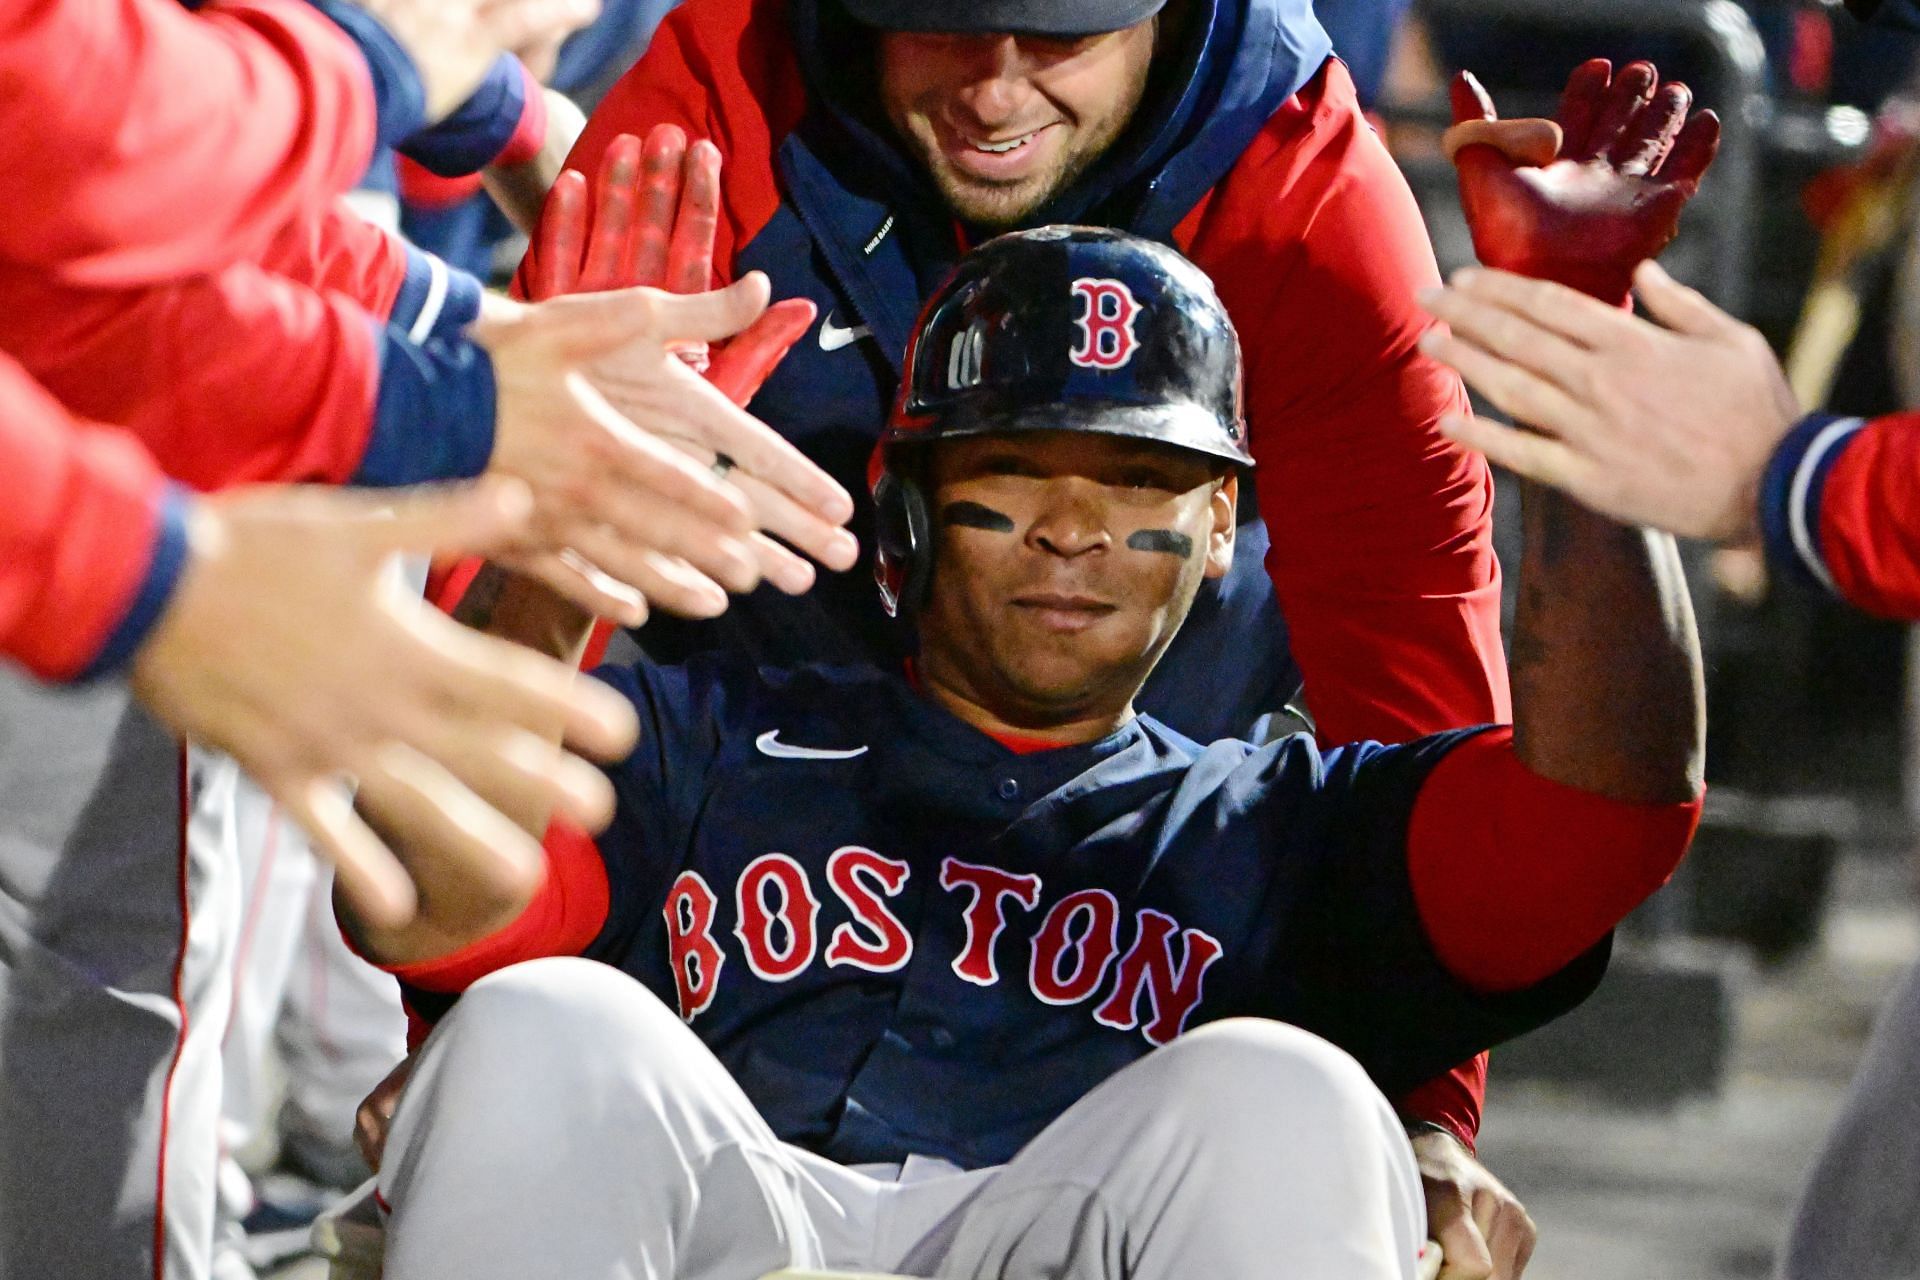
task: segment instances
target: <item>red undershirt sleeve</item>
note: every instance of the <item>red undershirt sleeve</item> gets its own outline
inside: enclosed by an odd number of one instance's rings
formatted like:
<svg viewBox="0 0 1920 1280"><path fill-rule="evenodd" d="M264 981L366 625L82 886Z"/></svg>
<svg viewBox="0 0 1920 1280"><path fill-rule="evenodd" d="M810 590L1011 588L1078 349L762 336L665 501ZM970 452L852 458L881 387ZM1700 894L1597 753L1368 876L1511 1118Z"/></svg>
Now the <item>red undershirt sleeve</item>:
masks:
<svg viewBox="0 0 1920 1280"><path fill-rule="evenodd" d="M1446 968L1476 992L1491 994L1519 990L1545 981L1598 943L1616 924L1671 876L1699 824L1701 799L1678 804L1628 804L1555 782L1530 771L1514 754L1510 728L1467 738L1433 769L1415 803L1406 844L1413 896L1430 944Z"/></svg>

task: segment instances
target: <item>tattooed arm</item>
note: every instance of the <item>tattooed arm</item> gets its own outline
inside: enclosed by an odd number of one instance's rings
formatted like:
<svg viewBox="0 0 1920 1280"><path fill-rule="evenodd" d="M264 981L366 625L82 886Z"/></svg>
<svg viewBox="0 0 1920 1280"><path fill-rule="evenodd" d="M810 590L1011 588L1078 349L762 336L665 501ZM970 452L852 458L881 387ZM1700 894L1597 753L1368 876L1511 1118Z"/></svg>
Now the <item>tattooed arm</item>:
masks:
<svg viewBox="0 0 1920 1280"><path fill-rule="evenodd" d="M1615 523L1542 486L1527 484L1522 489L1525 546L1510 669L1514 704L1514 752L1521 763L1543 778L1610 799L1639 804L1684 803L1699 795L1704 769L1704 679L1691 605L1676 545L1670 535Z"/></svg>
<svg viewBox="0 0 1920 1280"><path fill-rule="evenodd" d="M1540 982L1581 956L1671 875L1690 840L1699 813L1703 774L1704 682L1691 608L1675 544L1669 535L1615 524L1554 491L1529 485L1522 491L1526 540L1511 663L1514 701L1513 733L1488 732L1459 743L1428 775L1406 835L1409 873L1423 925L1437 954L1458 979L1482 992L1514 991Z"/></svg>

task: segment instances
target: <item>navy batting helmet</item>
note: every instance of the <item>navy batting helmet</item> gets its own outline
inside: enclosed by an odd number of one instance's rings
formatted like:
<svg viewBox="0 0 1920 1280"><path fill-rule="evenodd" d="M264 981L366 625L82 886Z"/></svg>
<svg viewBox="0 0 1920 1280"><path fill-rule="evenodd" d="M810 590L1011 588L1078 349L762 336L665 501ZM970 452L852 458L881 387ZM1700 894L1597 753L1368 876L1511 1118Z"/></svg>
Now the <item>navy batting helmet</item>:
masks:
<svg viewBox="0 0 1920 1280"><path fill-rule="evenodd" d="M918 319L897 401L876 452L872 487L878 518L876 576L889 615L921 607L931 581L931 535L926 498L910 466L900 465L903 449L948 438L1040 430L1079 430L1150 440L1250 467L1241 408L1241 358L1235 331L1206 274L1176 252L1152 241L1105 228L1054 226L999 236L971 252L929 300Z"/></svg>

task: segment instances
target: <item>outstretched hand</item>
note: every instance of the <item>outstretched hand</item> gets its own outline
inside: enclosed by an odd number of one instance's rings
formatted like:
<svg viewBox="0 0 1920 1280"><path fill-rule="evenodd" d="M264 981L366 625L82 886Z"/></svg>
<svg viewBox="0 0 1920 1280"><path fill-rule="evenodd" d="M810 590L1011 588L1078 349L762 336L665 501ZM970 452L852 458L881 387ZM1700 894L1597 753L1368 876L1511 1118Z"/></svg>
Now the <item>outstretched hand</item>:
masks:
<svg viewBox="0 0 1920 1280"><path fill-rule="evenodd" d="M1613 76L1609 61L1594 58L1574 71L1565 89L1557 122L1534 120L1501 121L1488 94L1470 72L1457 75L1451 89L1455 123L1442 140L1457 169L1464 210L1478 257L1489 267L1563 283L1609 303L1625 304L1636 264L1657 255L1675 236L1679 217L1717 151L1721 126L1711 110L1688 115L1693 96L1683 83L1660 84L1653 65L1635 61Z"/></svg>
<svg viewBox="0 0 1920 1280"><path fill-rule="evenodd" d="M553 186L520 281L531 299L640 286L685 295L711 288L715 240L720 214L720 152L705 139L689 145L682 129L662 124L642 140L623 134L608 147L591 193L584 175L568 169ZM761 574L785 592L802 593L814 583L814 568L771 535L838 570L852 567L859 544L841 525L851 510L844 491L782 436L741 413L723 423L689 420L655 427L656 434L704 464L714 464L749 505L758 530L747 538ZM683 344L674 350L734 403L743 408L791 347L812 325L817 309L806 299L789 299L774 303L746 329L721 345ZM645 407L647 391L625 350L593 363L588 378L613 406L630 414Z"/></svg>
<svg viewBox="0 0 1920 1280"><path fill-rule="evenodd" d="M412 919L418 900L439 894L514 917L539 885L544 862L537 843L505 815L531 807L553 808L596 830L611 816L614 798L604 775L548 738L557 727L574 750L607 761L626 756L638 728L625 700L553 661L468 631L399 589L384 567L399 552L494 554L526 537L530 502L522 486L487 482L475 487L407 493L276 487L231 491L196 501L191 524L192 555L179 587L132 664L132 687L148 708L181 734L230 753L314 838L316 849L337 867L340 892L366 922L392 928ZM390 848L360 816L341 778L358 782L358 801L380 821L416 834L404 849Z"/></svg>

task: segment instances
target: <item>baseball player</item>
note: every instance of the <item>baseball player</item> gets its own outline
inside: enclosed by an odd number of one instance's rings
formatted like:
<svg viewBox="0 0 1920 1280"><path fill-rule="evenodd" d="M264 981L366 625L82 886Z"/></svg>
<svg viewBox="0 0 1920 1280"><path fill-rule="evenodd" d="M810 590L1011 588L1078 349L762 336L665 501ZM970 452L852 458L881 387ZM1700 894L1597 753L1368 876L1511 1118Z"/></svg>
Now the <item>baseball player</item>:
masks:
<svg viewBox="0 0 1920 1280"><path fill-rule="evenodd" d="M645 55L596 108L568 163L594 174L618 136L669 124L716 143L725 157L716 279L764 269L779 296L813 300L820 320L754 399L753 410L857 493L873 440L895 395L912 321L931 290L966 249L1001 231L1066 221L1110 226L1175 246L1211 276L1245 343L1249 451L1264 461L1242 493L1241 552L1229 574L1205 584L1191 618L1141 694L1141 708L1196 740L1266 734L1299 687L1325 742L1406 737L1508 716L1488 470L1433 429L1444 412L1468 408L1460 382L1413 346L1424 323L1412 295L1437 277L1418 206L1356 101L1354 84L1306 0L690 0L671 13ZM899 657L898 639L859 580L829 577L803 602L758 593L716 624L665 622L648 635L649 652L674 659L726 647L783 665L866 653L883 662ZM1478 1125L1485 1063L1468 1063L1399 1100L1407 1113L1470 1145ZM1225 648L1242 658L1224 669L1213 656Z"/></svg>
<svg viewBox="0 0 1920 1280"><path fill-rule="evenodd" d="M1246 450L1235 333L1204 274L1167 248L1107 230L1057 227L1003 236L975 250L933 295L917 327L900 398L875 461L877 574L888 609L919 638L911 664L760 668L724 656L601 670L643 717L642 747L613 773L619 811L599 843L554 826L547 888L525 914L429 891L420 919L396 931L346 917L362 948L398 972L424 1012L451 1009L422 1050L387 1144L380 1187L393 1212L387 1274L741 1276L796 1263L953 1275L1390 1277L1411 1275L1424 1221L1408 1143L1384 1095L1566 1010L1598 981L1612 924L1671 872L1698 818L1702 673L1672 541L1616 527L1550 495L1529 494L1513 725L1319 751L1307 737L1198 746L1133 707L1205 580L1229 571ZM474 617L551 652L576 649L586 620L540 586L515 579L479 595Z"/></svg>

